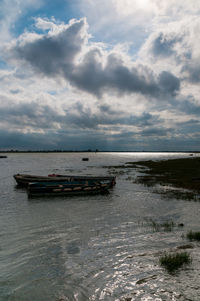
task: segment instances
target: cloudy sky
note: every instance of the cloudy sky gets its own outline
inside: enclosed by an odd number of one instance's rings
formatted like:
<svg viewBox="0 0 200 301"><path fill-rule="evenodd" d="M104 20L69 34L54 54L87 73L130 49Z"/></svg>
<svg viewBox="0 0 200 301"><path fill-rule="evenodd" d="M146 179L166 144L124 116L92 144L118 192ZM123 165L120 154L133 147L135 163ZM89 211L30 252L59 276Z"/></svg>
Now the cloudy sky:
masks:
<svg viewBox="0 0 200 301"><path fill-rule="evenodd" d="M200 1L193 0L27 0L0 0L0 149L38 150L55 149L75 150L96 149L102 150L155 151L193 151L200 149L200 26Z"/></svg>

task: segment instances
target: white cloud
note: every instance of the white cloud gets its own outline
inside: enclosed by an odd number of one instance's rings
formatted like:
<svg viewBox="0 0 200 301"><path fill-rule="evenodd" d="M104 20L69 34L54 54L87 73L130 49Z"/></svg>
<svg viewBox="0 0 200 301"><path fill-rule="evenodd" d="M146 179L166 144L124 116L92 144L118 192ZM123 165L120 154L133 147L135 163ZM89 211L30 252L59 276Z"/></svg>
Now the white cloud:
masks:
<svg viewBox="0 0 200 301"><path fill-rule="evenodd" d="M185 138L193 146L200 127L198 116L200 111L199 84L199 41L197 37L200 27L198 15L200 4L195 1L185 1L129 0L119 1L89 0L79 2L89 23L89 29L85 18L78 20L73 19L67 24L52 17L51 19L34 16L36 28L32 27L32 32L26 31L14 40L10 33L11 27L20 16L17 7L10 8L16 2L9 0L10 14L2 20L3 40L9 42L10 48L4 48L9 69L0 71L1 96L0 94L1 120L0 126L2 141L0 147L4 147L14 140L16 147L20 145L20 141L34 147L33 141L39 141L43 148L50 136L52 143L48 146L54 148L74 146L82 148L89 143L97 148L112 146L133 149L134 145L140 147L145 146L154 147L170 145L176 146L178 141L182 147ZM18 1L21 11L25 11L34 2L30 1L25 3ZM6 8L1 4L5 13ZM69 146L64 141L69 141Z"/></svg>
<svg viewBox="0 0 200 301"><path fill-rule="evenodd" d="M174 21L169 23L167 27L163 26L160 27L153 32L146 41L140 51L139 55L140 59L148 64L153 65L158 71L164 68L169 71L173 70L174 74L183 80L192 82L198 84L200 80L200 54L199 50L200 46L200 42L197 38L197 33L200 29L200 24L199 17L195 16L191 21L189 17L186 17L180 21Z"/></svg>
<svg viewBox="0 0 200 301"><path fill-rule="evenodd" d="M0 4L1 17L0 26L0 41L1 43L10 41L13 35L12 36L12 31L14 28L16 22L19 18L23 16L23 15L28 9L33 8L37 8L41 5L43 0L25 0L27 1L19 0L2 0Z"/></svg>
<svg viewBox="0 0 200 301"><path fill-rule="evenodd" d="M18 38L15 43L12 43L10 47L6 49L6 54L11 60L27 62L39 75L42 74L47 77L57 78L60 77L66 80L73 86L83 91L85 91L99 97L106 93L114 93L120 95L137 93L156 98L161 97L174 96L178 93L180 86L180 80L169 71L162 70L158 73L154 73L153 69L140 63L132 63L122 51L119 52L110 50L102 49L100 45L88 43L88 39L87 24L85 19L73 20L67 25L52 25L53 30L43 34L26 33ZM76 58L79 57L79 62Z"/></svg>
<svg viewBox="0 0 200 301"><path fill-rule="evenodd" d="M94 37L99 36L103 41L115 43L125 42L132 43L131 52L136 55L137 50L141 47L148 35L159 29L157 28L168 27L170 23L175 22L176 27L184 18L188 19L188 22L192 23L194 17L199 15L200 7L200 2L195 0L187 1L189 0L171 0L169 1L163 0L90 0L85 0L83 3L81 0L79 5L82 12L87 18L89 24Z"/></svg>

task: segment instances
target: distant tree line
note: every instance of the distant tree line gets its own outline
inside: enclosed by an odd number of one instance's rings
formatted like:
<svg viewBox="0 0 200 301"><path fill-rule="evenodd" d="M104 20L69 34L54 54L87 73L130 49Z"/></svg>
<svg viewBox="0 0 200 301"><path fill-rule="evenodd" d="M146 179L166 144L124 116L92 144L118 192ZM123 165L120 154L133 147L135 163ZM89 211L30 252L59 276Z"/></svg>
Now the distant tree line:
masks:
<svg viewBox="0 0 200 301"><path fill-rule="evenodd" d="M64 152L96 152L100 151L98 149L94 150L90 149L86 150L61 150L57 149L53 150L16 150L10 149L12 150L0 150L0 153L52 153L59 152L57 153Z"/></svg>

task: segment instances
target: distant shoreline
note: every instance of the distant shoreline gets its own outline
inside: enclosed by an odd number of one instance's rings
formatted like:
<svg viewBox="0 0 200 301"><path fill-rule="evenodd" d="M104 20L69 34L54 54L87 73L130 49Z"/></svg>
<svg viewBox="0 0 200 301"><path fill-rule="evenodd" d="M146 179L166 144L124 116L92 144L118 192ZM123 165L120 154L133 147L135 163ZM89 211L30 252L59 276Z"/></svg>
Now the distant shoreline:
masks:
<svg viewBox="0 0 200 301"><path fill-rule="evenodd" d="M0 150L0 153L189 153L200 153L200 151L178 151L170 150L162 151L156 150L158 151L133 151L123 150L125 151L119 150L104 150L106 151L100 150L60 150Z"/></svg>

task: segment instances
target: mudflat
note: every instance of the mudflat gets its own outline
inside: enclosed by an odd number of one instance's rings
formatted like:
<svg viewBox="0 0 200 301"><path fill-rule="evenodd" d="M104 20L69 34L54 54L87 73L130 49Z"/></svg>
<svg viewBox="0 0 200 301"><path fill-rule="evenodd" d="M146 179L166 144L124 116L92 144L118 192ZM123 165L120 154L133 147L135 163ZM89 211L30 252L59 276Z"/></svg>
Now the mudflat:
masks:
<svg viewBox="0 0 200 301"><path fill-rule="evenodd" d="M153 185L157 183L167 185L171 185L180 188L191 190L197 193L200 193L200 157L193 158L189 158L173 159L157 161L145 161L131 162L127 162L127 166L131 167L138 168L140 172L145 173L137 178L140 183L148 183Z"/></svg>

